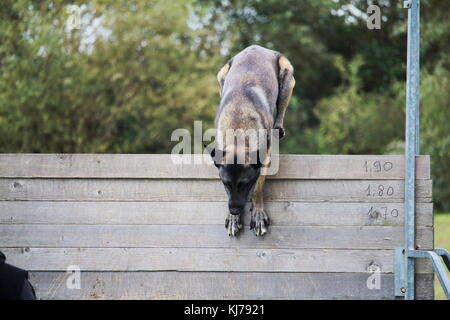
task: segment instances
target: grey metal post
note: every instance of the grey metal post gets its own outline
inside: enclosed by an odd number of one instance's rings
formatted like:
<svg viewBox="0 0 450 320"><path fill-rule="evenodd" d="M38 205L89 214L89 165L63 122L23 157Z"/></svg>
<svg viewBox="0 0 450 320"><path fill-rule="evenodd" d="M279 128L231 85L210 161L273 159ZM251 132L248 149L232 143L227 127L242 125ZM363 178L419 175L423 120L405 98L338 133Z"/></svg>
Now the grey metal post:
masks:
<svg viewBox="0 0 450 320"><path fill-rule="evenodd" d="M406 108L405 159L406 163L405 168L405 216L404 227L405 247L406 251L405 258L405 264L406 286L405 299L414 299L414 273L415 271L414 258L409 256L408 251L415 249L415 157L419 152L419 100L420 56L420 0L410 0L405 2L405 5L408 9L408 32L407 55L407 87Z"/></svg>

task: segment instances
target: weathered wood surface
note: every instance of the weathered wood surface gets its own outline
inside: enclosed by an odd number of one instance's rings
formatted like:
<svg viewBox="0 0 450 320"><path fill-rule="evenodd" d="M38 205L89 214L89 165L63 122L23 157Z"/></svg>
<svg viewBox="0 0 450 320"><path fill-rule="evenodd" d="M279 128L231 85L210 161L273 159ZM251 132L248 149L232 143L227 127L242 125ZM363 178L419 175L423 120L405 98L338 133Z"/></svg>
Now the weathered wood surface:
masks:
<svg viewBox="0 0 450 320"><path fill-rule="evenodd" d="M173 225L223 225L228 208L227 202L83 202L51 201L0 201L0 224L83 224L158 225L162 224ZM382 225L389 226L402 226L404 217L404 203L342 203L320 202L267 202L265 206L273 225L278 226L337 225L360 226ZM433 226L433 203L418 203L416 209L416 225L421 226ZM243 216L243 223L248 225L249 216L248 210Z"/></svg>
<svg viewBox="0 0 450 320"><path fill-rule="evenodd" d="M120 247L143 247L240 248L303 248L307 249L320 248L369 249L390 249L403 245L403 227L373 226L362 227L350 226L331 227L311 226L272 226L267 234L263 237L256 237L249 229L245 230L237 237L229 237L223 226L209 225L0 225L0 243L2 247ZM416 242L424 249L433 249L433 231L431 227L417 227Z"/></svg>
<svg viewBox="0 0 450 320"><path fill-rule="evenodd" d="M181 158L192 164L174 164L170 154L145 155L141 154L0 154L0 177L83 178L161 178L218 179L217 169L212 165L209 155L205 156L203 164L194 164L201 156L195 155L196 159L189 160L192 155L186 155ZM404 156L398 155L280 155L279 161L280 165L278 175L269 178L282 179L404 179ZM429 156L417 156L416 179L430 179L430 164Z"/></svg>
<svg viewBox="0 0 450 320"><path fill-rule="evenodd" d="M30 281L36 286L38 299L189 299L196 300L219 299L394 299L393 292L394 278L393 274L381 274L380 289L369 290L366 284L370 273L288 273L192 272L81 272L81 289L68 289L66 285L67 280L70 275L64 272L30 272ZM417 274L416 279L416 299L434 299L433 274Z"/></svg>
<svg viewBox="0 0 450 320"><path fill-rule="evenodd" d="M281 155L279 174L270 177L265 191L266 207L273 222L268 234L259 239L248 228L249 213L244 214L244 228L238 238L229 238L223 225L227 208L225 191L218 178L217 169L211 165L175 165L169 155L3 154L0 158L0 250L6 254L8 262L31 271L31 279L41 299L393 299L393 248L403 245L404 156L363 156ZM432 196L428 156L417 156L417 184L416 242L424 249L433 249L433 231ZM417 262L416 290L418 299L433 299L433 277L430 262L423 260ZM78 265L81 269L81 290L69 290L66 286L68 265ZM366 285L369 265L381 267L381 290L369 290Z"/></svg>
<svg viewBox="0 0 450 320"><path fill-rule="evenodd" d="M217 248L12 248L0 248L3 253L8 257L8 261L16 266L29 271L66 271L69 265L78 265L82 271L213 271L244 272L341 272L360 273L369 272L369 268L378 267L381 273L393 273L394 250L305 249L247 249L231 248L227 249ZM432 273L432 268L428 260L419 260L416 264L416 273Z"/></svg>
<svg viewBox="0 0 450 320"><path fill-rule="evenodd" d="M6 178L0 180L0 200L50 200L73 201L225 201L227 197L223 186L218 180L171 180L149 179L121 179L117 180L105 179L14 179ZM404 180L272 180L267 182L264 196L266 201L323 201L346 202L403 202L404 196ZM417 202L431 202L432 192L431 180L416 180L416 196Z"/></svg>

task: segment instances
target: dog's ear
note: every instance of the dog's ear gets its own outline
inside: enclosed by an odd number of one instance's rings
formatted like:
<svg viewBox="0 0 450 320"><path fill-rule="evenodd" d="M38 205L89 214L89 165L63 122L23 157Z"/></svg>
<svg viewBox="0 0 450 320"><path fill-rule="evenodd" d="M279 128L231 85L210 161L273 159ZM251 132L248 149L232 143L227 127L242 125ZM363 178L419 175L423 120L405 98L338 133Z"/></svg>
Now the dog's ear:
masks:
<svg viewBox="0 0 450 320"><path fill-rule="evenodd" d="M250 163L252 167L256 170L260 169L262 167L265 157L261 157L260 154L260 150L259 150L252 152L250 155Z"/></svg>
<svg viewBox="0 0 450 320"><path fill-rule="evenodd" d="M209 149L205 147L206 149L209 153L213 161L215 166L218 168L220 167L221 159L217 158L221 155L222 155L222 151L218 149L216 153L216 148Z"/></svg>

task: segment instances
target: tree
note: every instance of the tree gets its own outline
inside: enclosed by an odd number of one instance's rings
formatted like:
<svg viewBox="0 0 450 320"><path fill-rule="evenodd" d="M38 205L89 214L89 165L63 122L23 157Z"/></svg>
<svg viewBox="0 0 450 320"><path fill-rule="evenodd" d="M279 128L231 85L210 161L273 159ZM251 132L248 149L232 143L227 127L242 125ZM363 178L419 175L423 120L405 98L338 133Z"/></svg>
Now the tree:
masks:
<svg viewBox="0 0 450 320"><path fill-rule="evenodd" d="M216 60L204 54L204 42L200 41L197 32L188 26L193 3L179 0L170 2L162 1L120 1L107 4L103 1L94 1L83 7L81 22L86 25L79 30L66 30L67 6L51 1L34 2L24 1L7 1L1 8L1 33L0 64L3 71L0 75L0 113L1 133L0 148L4 152L170 152L170 134L175 128L184 127L191 128L194 120L202 119L212 124L218 97L215 75Z"/></svg>

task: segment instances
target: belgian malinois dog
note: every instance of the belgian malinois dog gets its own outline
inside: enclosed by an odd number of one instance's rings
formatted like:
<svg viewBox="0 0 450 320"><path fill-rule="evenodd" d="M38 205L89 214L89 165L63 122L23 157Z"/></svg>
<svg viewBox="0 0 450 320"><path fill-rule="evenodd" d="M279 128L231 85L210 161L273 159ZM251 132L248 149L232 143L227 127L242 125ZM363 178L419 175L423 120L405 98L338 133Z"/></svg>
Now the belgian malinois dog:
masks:
<svg viewBox="0 0 450 320"><path fill-rule="evenodd" d="M218 140L219 146L210 151L214 163L219 170L219 176L224 185L229 199L228 203L229 213L225 221L225 225L230 236L236 236L241 228L240 215L244 212L246 204L251 195L251 212L250 229L254 229L255 236L263 236L267 231L270 221L268 216L264 209L263 196L263 188L265 181L265 173L261 174L270 162L272 129L278 132L278 137L282 138L285 134L283 123L287 107L291 98L293 88L295 84L292 65L286 57L280 53L257 45L253 45L245 49L228 61L221 69L217 75L221 98L215 121L218 137L226 137ZM257 130L257 135L243 137L244 145L235 142L240 139L243 131ZM237 161L240 152L245 154L243 163ZM251 145L256 146L256 150L252 150ZM265 148L260 148L262 142ZM276 117L273 115L276 108Z"/></svg>

